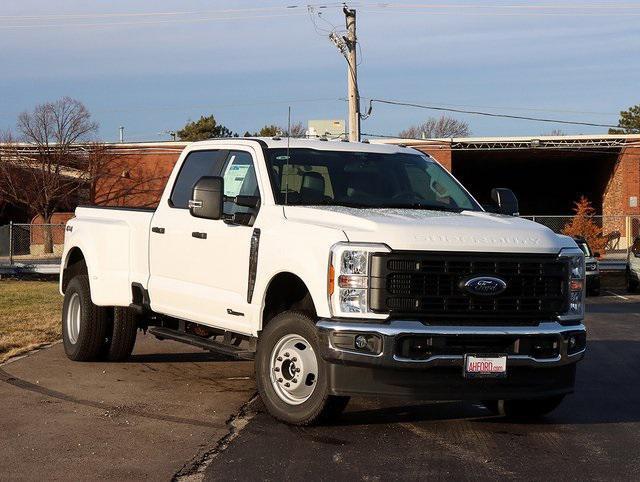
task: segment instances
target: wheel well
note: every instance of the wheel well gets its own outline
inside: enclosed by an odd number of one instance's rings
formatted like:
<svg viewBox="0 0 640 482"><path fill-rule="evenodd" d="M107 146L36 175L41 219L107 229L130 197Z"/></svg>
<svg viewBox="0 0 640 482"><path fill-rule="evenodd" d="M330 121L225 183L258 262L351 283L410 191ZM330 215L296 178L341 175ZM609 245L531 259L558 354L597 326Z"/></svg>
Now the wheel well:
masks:
<svg viewBox="0 0 640 482"><path fill-rule="evenodd" d="M305 283L297 276L291 273L286 272L277 274L271 281L267 289L262 319L262 328L264 328L271 319L281 312L293 309L304 312L315 318L317 316L315 307L310 293Z"/></svg>
<svg viewBox="0 0 640 482"><path fill-rule="evenodd" d="M62 280L62 292L64 293L68 284L71 280L74 277L81 274L89 274L84 256L81 250L76 247L71 250L67 258L67 263L65 268L64 268Z"/></svg>

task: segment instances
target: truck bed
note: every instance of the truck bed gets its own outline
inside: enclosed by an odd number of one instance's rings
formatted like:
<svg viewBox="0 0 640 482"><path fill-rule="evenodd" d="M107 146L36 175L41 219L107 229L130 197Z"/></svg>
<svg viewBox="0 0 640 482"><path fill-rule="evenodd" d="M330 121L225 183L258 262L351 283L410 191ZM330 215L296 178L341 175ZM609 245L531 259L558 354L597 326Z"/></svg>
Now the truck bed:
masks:
<svg viewBox="0 0 640 482"><path fill-rule="evenodd" d="M88 266L93 302L98 305L115 306L127 306L131 301L131 283L139 283L146 288L149 276L149 235L151 222L154 214L154 209L103 207L78 207L75 212L76 218L69 223L73 226L72 235L82 241L78 246L84 251L87 258L95 264ZM87 256L90 249L97 256Z"/></svg>

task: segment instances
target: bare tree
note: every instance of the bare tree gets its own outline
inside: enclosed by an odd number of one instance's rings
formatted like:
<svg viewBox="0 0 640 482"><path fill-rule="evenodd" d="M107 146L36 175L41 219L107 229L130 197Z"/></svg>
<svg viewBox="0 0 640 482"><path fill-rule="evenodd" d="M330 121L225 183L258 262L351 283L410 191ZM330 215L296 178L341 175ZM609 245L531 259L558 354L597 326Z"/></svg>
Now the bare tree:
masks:
<svg viewBox="0 0 640 482"><path fill-rule="evenodd" d="M470 129L468 123L442 114L441 118L429 118L424 123L410 127L402 131L397 135L401 138L414 139L458 137L466 137L470 135Z"/></svg>
<svg viewBox="0 0 640 482"><path fill-rule="evenodd" d="M550 131L542 133L543 136L565 136L566 134L563 130L558 128L555 128L551 130Z"/></svg>
<svg viewBox="0 0 640 482"><path fill-rule="evenodd" d="M24 112L18 116L17 129L25 146L18 146L11 137L6 139L0 164L0 193L5 201L24 206L34 215L40 215L45 223L50 223L52 214L61 207L68 205L72 197L77 196L80 187L87 182L81 167L82 162L74 148L75 143L89 140L97 131L97 124L91 120L90 114L81 102L66 97L56 101L39 105L31 112ZM45 252L52 253L53 245L50 229L45 231Z"/></svg>
<svg viewBox="0 0 640 482"><path fill-rule="evenodd" d="M299 138L306 137L306 129L302 122L296 122L292 124L291 125L290 131L290 136L295 138Z"/></svg>
<svg viewBox="0 0 640 482"><path fill-rule="evenodd" d="M22 206L34 216L39 215L45 224L50 224L52 215L57 211L72 209L81 200L90 202L96 200L96 188L113 179L119 180L127 177L122 165L122 156L114 150L92 141L98 128L85 106L79 101L66 97L57 101L38 105L33 111L20 114L17 127L22 142L18 142L9 134L5 135L0 150L0 197L7 203ZM130 196L133 191L149 189L148 177L144 179L126 179L105 189L103 185L99 190L111 202L118 198ZM44 229L44 253L50 253L54 250L51 229Z"/></svg>

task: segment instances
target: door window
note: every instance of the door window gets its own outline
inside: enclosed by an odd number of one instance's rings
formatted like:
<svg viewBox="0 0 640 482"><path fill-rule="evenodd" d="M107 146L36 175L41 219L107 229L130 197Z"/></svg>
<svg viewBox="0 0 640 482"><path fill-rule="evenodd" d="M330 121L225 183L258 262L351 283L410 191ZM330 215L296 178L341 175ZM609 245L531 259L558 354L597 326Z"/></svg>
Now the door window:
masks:
<svg viewBox="0 0 640 482"><path fill-rule="evenodd" d="M247 196L260 196L255 168L251 154L245 151L230 151L223 174L224 180L224 195L230 197L235 197L240 195ZM255 209L239 206L231 202L225 202L224 209L225 214L247 213L256 211Z"/></svg>
<svg viewBox="0 0 640 482"><path fill-rule="evenodd" d="M174 184L173 190L170 199L170 205L175 208L188 208L188 202L191 198L194 185L202 176L216 176L220 170L220 166L224 160L228 151L224 150L204 150L191 152L184 161Z"/></svg>

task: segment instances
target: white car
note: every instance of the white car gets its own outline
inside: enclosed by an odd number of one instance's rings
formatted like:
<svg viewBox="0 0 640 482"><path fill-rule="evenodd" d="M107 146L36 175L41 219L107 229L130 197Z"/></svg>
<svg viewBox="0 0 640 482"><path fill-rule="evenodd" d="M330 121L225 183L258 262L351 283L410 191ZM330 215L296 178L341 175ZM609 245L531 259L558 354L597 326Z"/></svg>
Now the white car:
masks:
<svg viewBox="0 0 640 482"><path fill-rule="evenodd" d="M414 399L482 399L491 410L510 415L539 415L551 411L574 388L575 368L585 351L584 302L585 270L583 253L570 238L518 217L516 197L507 189L493 190L498 214L485 212L475 199L437 162L419 151L397 146L315 140L250 138L203 141L189 145L177 161L157 210L81 207L67 224L59 290L64 294L63 336L66 353L73 360L122 360L132 352L137 328L147 328L160 339L172 339L255 361L257 386L267 408L274 416L289 423L306 424L340 412L352 395L404 397Z"/></svg>
<svg viewBox="0 0 640 482"><path fill-rule="evenodd" d="M640 237L635 239L635 240L628 254L626 270L625 274L627 291L631 293L637 293L640 282Z"/></svg>

